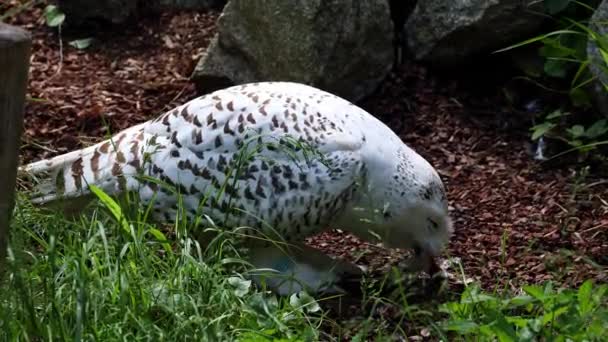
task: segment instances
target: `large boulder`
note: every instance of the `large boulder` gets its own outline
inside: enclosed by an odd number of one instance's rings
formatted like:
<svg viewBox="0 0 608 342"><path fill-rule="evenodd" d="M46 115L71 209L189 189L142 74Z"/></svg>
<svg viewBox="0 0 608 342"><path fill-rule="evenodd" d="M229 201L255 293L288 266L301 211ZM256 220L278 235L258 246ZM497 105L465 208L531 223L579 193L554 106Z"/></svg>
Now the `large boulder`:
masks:
<svg viewBox="0 0 608 342"><path fill-rule="evenodd" d="M221 9L225 4L227 0L126 0L57 0L58 7L66 14L66 22L77 25L100 20L114 24L121 24L125 22L134 15L146 11L151 11L155 12L165 9L189 9L193 10L210 9Z"/></svg>
<svg viewBox="0 0 608 342"><path fill-rule="evenodd" d="M426 0L418 2L412 14L407 21L405 30L408 48L415 59L433 63L442 66L454 66L466 61L471 57L484 53L488 53L523 38L527 38L539 29L543 19L538 13L543 11L542 1L500 0Z"/></svg>
<svg viewBox="0 0 608 342"><path fill-rule="evenodd" d="M230 85L250 82L275 80L300 82L321 88L353 101L357 101L374 91L390 70L392 62L392 25L387 0L312 0L306 1L290 0L272 1L250 0L230 0L218 20L218 33L195 69L192 76L199 92L206 93Z"/></svg>
<svg viewBox="0 0 608 342"><path fill-rule="evenodd" d="M605 89L608 85L608 65L603 57L596 41L590 39L587 45L587 54L591 62L589 66L591 74L595 77L595 81L591 82L589 89L595 106L599 112L608 118L608 90ZM608 22L608 0L604 0L596 9L590 20L590 28L595 32L605 37L608 33L608 25L605 23ZM608 54L608 51L603 52Z"/></svg>

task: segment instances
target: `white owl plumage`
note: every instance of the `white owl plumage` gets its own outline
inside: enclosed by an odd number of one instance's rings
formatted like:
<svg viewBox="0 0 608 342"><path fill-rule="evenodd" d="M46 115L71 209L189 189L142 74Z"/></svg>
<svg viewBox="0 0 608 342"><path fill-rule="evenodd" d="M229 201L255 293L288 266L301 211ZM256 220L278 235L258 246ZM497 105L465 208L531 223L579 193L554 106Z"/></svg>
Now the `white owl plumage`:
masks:
<svg viewBox="0 0 608 342"><path fill-rule="evenodd" d="M113 196L127 190L136 191L144 204L153 200L153 216L159 220L173 220L177 214L180 197L187 216L193 217L203 212L210 217L225 221L226 226L249 226L248 234L276 234L290 243L301 244L306 237L336 226L368 240L380 239L387 247L416 249L418 255L414 262L424 269L429 269L431 259L442 251L452 232L443 183L434 168L424 159L405 144L387 126L367 112L346 100L311 86L289 82L261 82L230 87L196 98L154 119L119 132L110 139L80 150L24 166L20 171L37 180L31 201L39 204L86 196L92 183ZM150 179L157 179L176 188L177 192L166 189ZM207 195L221 192L224 196L210 199L201 206L201 202ZM235 208L239 213L225 215Z"/></svg>

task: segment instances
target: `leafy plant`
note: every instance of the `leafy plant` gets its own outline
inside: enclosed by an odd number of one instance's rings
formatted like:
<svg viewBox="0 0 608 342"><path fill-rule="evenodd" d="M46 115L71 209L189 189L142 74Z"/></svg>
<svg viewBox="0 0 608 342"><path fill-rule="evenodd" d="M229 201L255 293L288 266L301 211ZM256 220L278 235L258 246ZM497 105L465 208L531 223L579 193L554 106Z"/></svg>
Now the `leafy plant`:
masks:
<svg viewBox="0 0 608 342"><path fill-rule="evenodd" d="M608 285L604 284L595 286L589 279L577 289L554 289L552 283L547 283L543 286L535 285L524 286L522 295L505 298L483 292L476 286L469 286L463 293L460 301L444 304L441 308L449 317L441 323L441 328L463 337L473 338L477 341L539 341L601 341L608 333Z"/></svg>
<svg viewBox="0 0 608 342"><path fill-rule="evenodd" d="M218 226L202 211L189 218L179 195L175 221L163 227L148 217L155 203L142 204L136 193L127 192L114 198L92 184L89 188L98 201L74 220L67 219L58 212L39 211L20 197L12 225L13 236L6 277L0 279L0 340L116 340L125 338L139 340L283 340L287 341L318 340L317 326L322 319L318 303L304 292L285 298L278 298L262 288L255 287L244 276L252 267L240 257L238 227ZM202 196L201 203L218 202L221 196L232 196L225 188L239 176L245 166L264 149L287 153L294 161L311 162L322 155L306 143L285 137L274 142L259 135L244 142L237 160L227 166L225 180L214 195ZM200 230L217 232L216 236L202 244L192 236ZM163 190L180 192L176 187L154 179Z"/></svg>
<svg viewBox="0 0 608 342"><path fill-rule="evenodd" d="M529 39L497 51L501 52L532 44L539 44L538 55L543 61L543 67L542 72L538 72L528 66L523 69L530 77L537 78L541 77L566 81L569 89L563 93L568 94L572 106L583 109L591 106L591 102L587 87L593 82L602 82L601 78L594 77L589 68L593 65L597 67L608 75L608 40L601 34L592 29L587 21L578 21L570 18L564 14L557 19L558 29ZM561 109L550 112L531 128L533 141L546 136L564 141L575 149L581 152L587 152L603 144L602 140L608 138L608 122L604 119L589 120L581 115L574 115ZM545 0L544 4L548 14L566 13L573 5L592 12L593 8L583 2L571 0ZM590 42L594 44L600 52L601 60L597 61L587 55L587 46ZM608 84L603 84L604 87L608 90Z"/></svg>
<svg viewBox="0 0 608 342"><path fill-rule="evenodd" d="M57 27L61 35L61 28L65 21L66 17L65 15L57 6L50 4L45 7L44 12L45 21L47 26L52 27ZM94 40L91 38L86 38L82 39L71 40L68 44L78 49L85 49L89 47Z"/></svg>
<svg viewBox="0 0 608 342"><path fill-rule="evenodd" d="M47 26L52 27L56 27L60 26L64 23L65 19L65 15L64 13L60 11L58 7L54 5L47 5L44 10L45 21L46 21Z"/></svg>
<svg viewBox="0 0 608 342"><path fill-rule="evenodd" d="M541 72L528 65L523 70L529 77L538 78L538 75L544 75L554 79L569 80L570 85L568 92L573 104L587 107L590 103L588 96L582 87L590 82L590 79L580 80L586 76L590 62L586 52L588 40L592 37L585 24L564 16L557 18L557 29L545 34L539 35L496 51L502 52L533 44L541 44L538 48L538 56L543 60ZM556 14L565 10L571 4L578 4L589 8L584 4L576 1L564 0L544 0L545 7L550 14Z"/></svg>
<svg viewBox="0 0 608 342"><path fill-rule="evenodd" d="M85 49L89 47L93 41L93 39L91 38L83 38L85 39L80 39L74 40L69 42L70 45L78 49Z"/></svg>
<svg viewBox="0 0 608 342"><path fill-rule="evenodd" d="M177 220L173 227L158 227L147 218L147 207L133 209L107 195L97 187L94 191L101 204L76 220L67 220L58 213L40 211L19 198L12 226L12 237L6 271L0 279L0 340L121 340L125 338L137 340L248 340L255 337L259 341L278 339L293 340L314 340L318 338L316 326L320 316L312 314L319 309L314 300L302 293L292 299L280 299L266 292L258 291L240 275L246 267L233 245L232 234L219 236L220 243L212 244L205 249L186 234L192 223L185 224ZM173 234L178 236L174 239L167 238Z"/></svg>
<svg viewBox="0 0 608 342"><path fill-rule="evenodd" d="M604 119L597 120L593 124L586 126L579 124L564 127L561 121L566 117L573 115L558 109L546 115L542 122L530 128L532 132L532 139L536 140L543 136L546 136L564 141L569 145L582 151L587 151L593 148L588 145L598 141L608 134L608 120ZM560 128L562 128L557 133L553 133Z"/></svg>

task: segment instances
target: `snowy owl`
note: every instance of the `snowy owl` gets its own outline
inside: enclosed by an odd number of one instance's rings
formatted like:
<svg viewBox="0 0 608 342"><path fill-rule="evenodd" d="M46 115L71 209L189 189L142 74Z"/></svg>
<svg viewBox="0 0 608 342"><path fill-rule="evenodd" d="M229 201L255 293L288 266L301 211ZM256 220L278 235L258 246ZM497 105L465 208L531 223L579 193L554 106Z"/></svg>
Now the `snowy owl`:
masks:
<svg viewBox="0 0 608 342"><path fill-rule="evenodd" d="M204 214L227 227L246 227L253 266L274 268L281 275L296 276L286 283L268 282L279 293L291 293L304 289L316 291L336 283L344 272L357 272L349 265L341 264L322 254L294 251L299 247L310 250L302 245L305 238L331 228L340 228L368 241L381 241L386 248L413 249L416 253L411 263L419 270L428 270L449 240L452 230L444 186L436 170L422 157L402 142L392 130L366 111L341 98L310 86L289 82L260 82L229 87L194 99L169 111L154 119L123 130L107 140L86 148L23 166L20 171L36 180L32 194L32 203L85 203L84 199L91 197L89 185L94 185L112 195L135 190L143 204L152 205L154 220L171 221L183 212L190 219ZM269 246L268 236L284 240L287 249ZM289 264L279 256L278 249L298 260Z"/></svg>

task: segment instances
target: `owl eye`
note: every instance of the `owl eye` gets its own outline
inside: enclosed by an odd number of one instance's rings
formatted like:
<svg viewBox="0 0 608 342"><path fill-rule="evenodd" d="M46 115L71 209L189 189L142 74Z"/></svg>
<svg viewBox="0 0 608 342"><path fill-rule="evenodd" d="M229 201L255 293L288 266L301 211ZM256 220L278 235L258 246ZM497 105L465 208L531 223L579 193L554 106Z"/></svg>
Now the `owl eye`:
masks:
<svg viewBox="0 0 608 342"><path fill-rule="evenodd" d="M427 220L429 223L432 230L437 230L439 225L438 224L437 222L429 218L427 218Z"/></svg>

